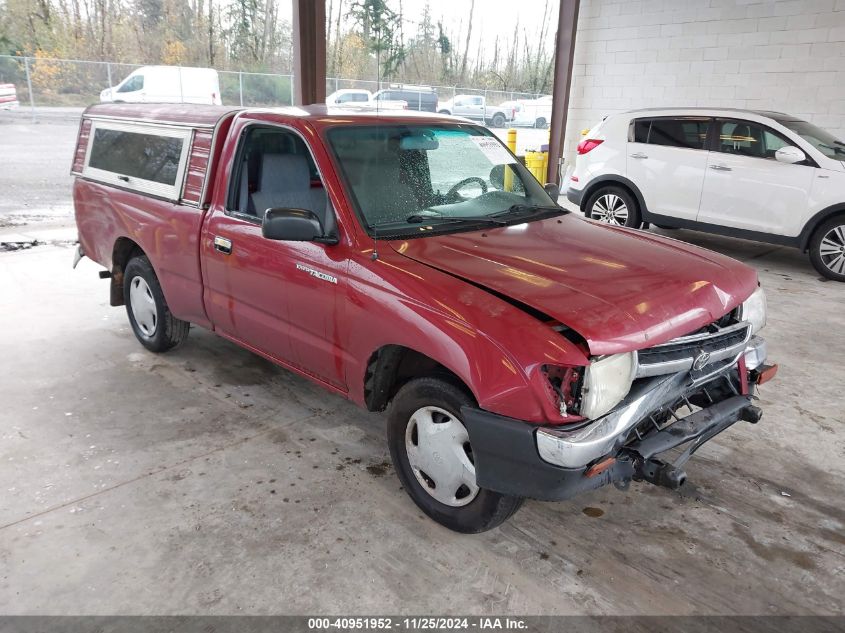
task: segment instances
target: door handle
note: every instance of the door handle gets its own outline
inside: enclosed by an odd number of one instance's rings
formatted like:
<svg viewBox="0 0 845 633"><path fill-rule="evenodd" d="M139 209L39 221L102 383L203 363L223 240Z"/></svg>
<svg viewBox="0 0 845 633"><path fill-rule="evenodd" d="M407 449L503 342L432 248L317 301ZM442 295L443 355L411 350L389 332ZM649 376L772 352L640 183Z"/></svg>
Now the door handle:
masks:
<svg viewBox="0 0 845 633"><path fill-rule="evenodd" d="M645 159L649 157L645 154L641 152L640 152L635 153L630 155L631 158L640 159Z"/></svg>
<svg viewBox="0 0 845 633"><path fill-rule="evenodd" d="M215 250L228 255L232 252L232 244L231 240L219 236L215 236L213 241Z"/></svg>
<svg viewBox="0 0 845 633"><path fill-rule="evenodd" d="M732 168L725 165L720 165L716 164L718 165L710 165L710 168L717 171L732 171Z"/></svg>

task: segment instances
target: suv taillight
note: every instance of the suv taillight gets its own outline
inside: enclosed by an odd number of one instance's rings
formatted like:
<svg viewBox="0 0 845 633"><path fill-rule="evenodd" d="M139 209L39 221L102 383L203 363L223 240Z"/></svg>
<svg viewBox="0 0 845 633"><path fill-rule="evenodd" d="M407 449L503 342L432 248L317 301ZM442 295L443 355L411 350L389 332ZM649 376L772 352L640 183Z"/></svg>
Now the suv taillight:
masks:
<svg viewBox="0 0 845 633"><path fill-rule="evenodd" d="M577 149L577 154L582 155L588 153L603 142L603 140L593 139L584 139L578 144Z"/></svg>

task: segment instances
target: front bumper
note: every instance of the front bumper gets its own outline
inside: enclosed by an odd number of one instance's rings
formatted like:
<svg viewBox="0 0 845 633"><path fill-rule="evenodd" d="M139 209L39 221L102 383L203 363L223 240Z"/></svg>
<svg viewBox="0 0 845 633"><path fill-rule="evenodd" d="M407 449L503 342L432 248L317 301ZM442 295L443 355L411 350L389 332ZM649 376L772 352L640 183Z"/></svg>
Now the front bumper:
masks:
<svg viewBox="0 0 845 633"><path fill-rule="evenodd" d="M465 408L461 415L470 437L478 485L501 493L544 500L561 500L612 483L625 487L633 478L675 488L684 482L683 465L700 446L740 420L758 422L761 411L752 404L753 395L742 387L739 371L756 369L765 359L765 344L757 336L750 341L742 363L731 365L702 383L692 380L687 372L640 380L625 400L610 413L575 430L538 426L473 408ZM685 451L671 465L662 461L659 455L685 445ZM683 418L675 413L677 408L692 406L698 409Z"/></svg>

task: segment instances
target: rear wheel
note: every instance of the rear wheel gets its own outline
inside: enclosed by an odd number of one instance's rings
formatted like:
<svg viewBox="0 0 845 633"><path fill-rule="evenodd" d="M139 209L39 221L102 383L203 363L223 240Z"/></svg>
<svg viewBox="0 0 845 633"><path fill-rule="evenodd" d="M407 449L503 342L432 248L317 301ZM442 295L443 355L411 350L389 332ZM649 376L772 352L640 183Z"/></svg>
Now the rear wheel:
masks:
<svg viewBox="0 0 845 633"><path fill-rule="evenodd" d="M497 128L504 127L506 120L503 114L497 112L492 118L492 127Z"/></svg>
<svg viewBox="0 0 845 633"><path fill-rule="evenodd" d="M591 195L585 207L587 217L609 224L634 228L640 228L642 224L638 207L636 201L630 193L621 187L609 186L600 188Z"/></svg>
<svg viewBox="0 0 845 633"><path fill-rule="evenodd" d="M124 299L129 320L136 337L143 346L154 352L164 352L177 346L187 338L190 324L174 317L170 311L153 268L146 256L139 256L130 260L124 272Z"/></svg>
<svg viewBox="0 0 845 633"><path fill-rule="evenodd" d="M502 495L479 487L476 482L474 461L467 431L460 418L460 407L475 404L463 390L439 378L426 377L412 380L401 388L390 405L388 428L388 441L394 467L405 489L420 509L433 519L448 528L463 533L476 533L489 530L501 524L516 512L523 502L521 498Z"/></svg>
<svg viewBox="0 0 845 633"><path fill-rule="evenodd" d="M811 263L819 273L828 278L838 281L845 281L845 216L839 216L829 220L816 229L810 241L809 250Z"/></svg>
<svg viewBox="0 0 845 633"><path fill-rule="evenodd" d="M543 129L547 128L548 124L545 118L541 117L540 117L536 119L535 124L535 128L539 129Z"/></svg>

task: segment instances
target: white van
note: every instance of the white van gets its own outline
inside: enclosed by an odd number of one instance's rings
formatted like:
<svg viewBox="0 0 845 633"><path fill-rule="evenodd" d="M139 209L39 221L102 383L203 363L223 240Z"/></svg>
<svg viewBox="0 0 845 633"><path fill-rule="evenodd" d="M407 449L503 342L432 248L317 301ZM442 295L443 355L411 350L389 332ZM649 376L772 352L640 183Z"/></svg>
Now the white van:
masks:
<svg viewBox="0 0 845 633"><path fill-rule="evenodd" d="M221 104L219 78L216 70L209 68L166 66L145 66L135 70L115 87L103 90L100 95L100 102L128 102Z"/></svg>

